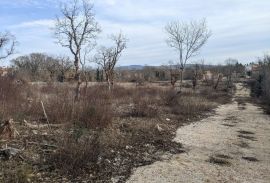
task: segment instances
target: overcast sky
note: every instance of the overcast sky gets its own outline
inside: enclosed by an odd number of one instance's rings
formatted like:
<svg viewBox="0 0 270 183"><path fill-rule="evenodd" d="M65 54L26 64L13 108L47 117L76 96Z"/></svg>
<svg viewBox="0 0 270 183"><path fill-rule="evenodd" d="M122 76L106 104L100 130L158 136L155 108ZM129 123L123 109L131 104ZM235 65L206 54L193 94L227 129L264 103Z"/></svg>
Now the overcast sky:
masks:
<svg viewBox="0 0 270 183"><path fill-rule="evenodd" d="M188 21L197 19L206 18L209 26L213 34L205 46L201 51L200 55L192 59L192 63L199 59L205 59L206 63L216 64L223 63L226 58L230 57L235 58L244 63L252 61L270 51L270 0L152 0L93 0L96 17L103 31L99 37L98 44L106 44L105 40L108 34L116 33L121 31L129 38L128 47L121 58L119 65L156 65L165 64L170 60L176 60L176 53L165 44L166 36L164 28L167 22L174 20ZM68 50L60 47L55 42L51 28L54 24L54 17L59 14L59 0L0 0L0 31L7 30L11 31L17 38L19 42L18 55L27 54L33 52L44 52L59 55L68 54Z"/></svg>

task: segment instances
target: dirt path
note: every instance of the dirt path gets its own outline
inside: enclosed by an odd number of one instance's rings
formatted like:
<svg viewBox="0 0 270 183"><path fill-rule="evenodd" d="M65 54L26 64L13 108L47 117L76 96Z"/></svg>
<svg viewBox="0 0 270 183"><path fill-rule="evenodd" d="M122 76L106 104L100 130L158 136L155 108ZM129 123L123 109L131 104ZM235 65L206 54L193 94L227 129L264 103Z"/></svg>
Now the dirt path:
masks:
<svg viewBox="0 0 270 183"><path fill-rule="evenodd" d="M234 102L229 104L223 105L216 109L216 113L212 116L197 122L178 129L175 141L182 143L184 147L188 149L187 153L173 156L170 160L155 163L151 165L138 168L134 172L128 181L129 183L136 182L154 183L179 182L187 183L196 182L234 182L266 183L270 182L270 116L264 114L262 109L250 103L246 103L242 104L237 102L237 99L249 96L248 91L239 84L235 95Z"/></svg>

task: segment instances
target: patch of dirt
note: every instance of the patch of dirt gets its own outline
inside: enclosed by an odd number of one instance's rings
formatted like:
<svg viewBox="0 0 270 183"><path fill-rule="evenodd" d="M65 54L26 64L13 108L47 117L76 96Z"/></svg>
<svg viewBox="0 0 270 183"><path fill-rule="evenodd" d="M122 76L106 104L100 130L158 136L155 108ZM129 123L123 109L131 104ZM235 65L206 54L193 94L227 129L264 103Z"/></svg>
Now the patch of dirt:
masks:
<svg viewBox="0 0 270 183"><path fill-rule="evenodd" d="M245 135L241 134L237 136L240 138L242 138L253 141L257 141L255 137L247 135Z"/></svg>
<svg viewBox="0 0 270 183"><path fill-rule="evenodd" d="M227 165L227 166L231 164L226 158L222 158L214 156L211 156L208 161L211 163L216 164L222 166Z"/></svg>
<svg viewBox="0 0 270 183"><path fill-rule="evenodd" d="M256 134L255 133L250 131L241 130L237 131L241 134L252 135Z"/></svg>
<svg viewBox="0 0 270 183"><path fill-rule="evenodd" d="M231 127L235 127L237 125L227 124L221 124L224 126Z"/></svg>
<svg viewBox="0 0 270 183"><path fill-rule="evenodd" d="M239 141L241 142L237 142L233 144L236 145L242 148L250 148L249 144L247 142Z"/></svg>
<svg viewBox="0 0 270 183"><path fill-rule="evenodd" d="M242 159L253 162L258 162L259 160L257 158L253 157L242 157Z"/></svg>
<svg viewBox="0 0 270 183"><path fill-rule="evenodd" d="M231 156L222 154L216 154L215 157L225 159L233 159Z"/></svg>

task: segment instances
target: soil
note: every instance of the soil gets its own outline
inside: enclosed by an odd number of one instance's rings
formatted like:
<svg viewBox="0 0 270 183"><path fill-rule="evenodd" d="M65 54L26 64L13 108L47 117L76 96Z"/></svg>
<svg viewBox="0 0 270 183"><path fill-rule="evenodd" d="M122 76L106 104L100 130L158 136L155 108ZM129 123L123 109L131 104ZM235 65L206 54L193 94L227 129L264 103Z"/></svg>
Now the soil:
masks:
<svg viewBox="0 0 270 183"><path fill-rule="evenodd" d="M249 97L249 90L241 84L237 84L236 92L232 103L225 104L220 106L215 110L215 114L209 117L185 126L178 129L174 141L182 144L187 151L181 154L173 155L170 159L156 162L154 164L141 167L134 169L133 174L129 179L127 183L140 182L154 183L175 182L183 183L190 182L233 182L240 183L245 182L268 183L270 179L270 116L264 113L263 109L250 102Z"/></svg>

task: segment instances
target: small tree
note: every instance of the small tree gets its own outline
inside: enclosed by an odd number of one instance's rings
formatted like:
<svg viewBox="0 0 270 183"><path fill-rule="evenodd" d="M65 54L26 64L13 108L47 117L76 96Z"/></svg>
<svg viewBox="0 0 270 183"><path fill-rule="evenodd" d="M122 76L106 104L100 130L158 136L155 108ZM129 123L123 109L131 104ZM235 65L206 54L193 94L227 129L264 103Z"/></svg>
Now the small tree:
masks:
<svg viewBox="0 0 270 183"><path fill-rule="evenodd" d="M194 64L193 69L192 67L193 73L192 80L193 88L195 91L198 84L198 80L203 76L205 67L204 64L204 59L201 60Z"/></svg>
<svg viewBox="0 0 270 183"><path fill-rule="evenodd" d="M197 90L196 89L198 83L198 79L200 72L199 74L200 70L199 64L195 64L194 68L193 69L193 77L192 78L193 90Z"/></svg>
<svg viewBox="0 0 270 183"><path fill-rule="evenodd" d="M1 33L0 31L0 60L2 60L8 57L13 54L14 54L16 45L17 43L15 37L16 36L14 36L8 32Z"/></svg>
<svg viewBox="0 0 270 183"><path fill-rule="evenodd" d="M101 48L98 55L96 55L95 60L96 63L101 66L105 74L108 85L110 91L114 83L114 70L115 66L119 59L123 50L126 48L126 44L127 40L123 35L124 34L120 33L117 35L113 35L111 38L113 41L115 45L111 47L107 48L105 47L101 47Z"/></svg>
<svg viewBox="0 0 270 183"><path fill-rule="evenodd" d="M46 69L49 74L50 78L50 81L54 81L55 80L55 76L56 76L58 71L57 67L58 69L58 64L59 64L57 59L52 57L47 56L47 57L44 63L44 69Z"/></svg>
<svg viewBox="0 0 270 183"><path fill-rule="evenodd" d="M81 52L86 45L86 47L95 45L95 41L98 33L101 31L95 18L93 11L93 5L85 0L74 0L70 3L66 3L62 5L61 12L64 17L57 17L56 21L55 30L55 36L57 39L59 44L64 47L68 47L74 58L75 74L75 79L78 82L76 90L76 94L75 99L78 100L79 98L81 81L80 78L80 72Z"/></svg>
<svg viewBox="0 0 270 183"><path fill-rule="evenodd" d="M187 63L189 59L197 55L202 47L207 41L210 36L211 36L211 32L208 30L207 25L205 19L201 21L182 22L178 21L168 23L164 30L167 32L168 36L167 42L169 46L173 48L178 52L179 56L179 60L177 64L177 68L180 72L180 91L181 89L183 78L183 73Z"/></svg>
<svg viewBox="0 0 270 183"><path fill-rule="evenodd" d="M226 64L225 69L225 75L227 78L227 89L231 88L233 84L233 73L237 72L236 71L236 66L238 62L238 60L230 58L226 60L225 61Z"/></svg>
<svg viewBox="0 0 270 183"><path fill-rule="evenodd" d="M57 66L58 74L58 81L60 82L64 82L66 77L66 75L72 68L73 67L72 62L71 62L69 57L67 57L61 56L63 57L59 57L57 58L58 64L57 63L58 68Z"/></svg>
<svg viewBox="0 0 270 183"><path fill-rule="evenodd" d="M174 87L175 89L175 85L177 81L178 80L180 75L179 71L172 61L169 61L169 64L167 68L169 69L170 77L170 81L173 89Z"/></svg>

